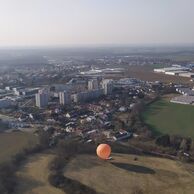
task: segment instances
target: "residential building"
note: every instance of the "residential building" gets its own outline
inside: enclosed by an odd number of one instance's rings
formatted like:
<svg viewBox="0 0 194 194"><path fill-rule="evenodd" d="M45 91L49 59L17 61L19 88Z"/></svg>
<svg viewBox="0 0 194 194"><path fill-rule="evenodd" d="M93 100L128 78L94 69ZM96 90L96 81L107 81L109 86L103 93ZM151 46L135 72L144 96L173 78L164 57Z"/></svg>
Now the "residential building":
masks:
<svg viewBox="0 0 194 194"><path fill-rule="evenodd" d="M42 108L47 106L48 104L48 93L38 93L35 95L36 105L37 107Z"/></svg>
<svg viewBox="0 0 194 194"><path fill-rule="evenodd" d="M76 103L80 102L84 102L90 100L98 98L103 95L103 89L98 89L96 90L90 90L85 92L81 92L73 95L73 101Z"/></svg>
<svg viewBox="0 0 194 194"><path fill-rule="evenodd" d="M13 105L13 101L9 99L3 98L5 99L0 99L0 108L7 108Z"/></svg>
<svg viewBox="0 0 194 194"><path fill-rule="evenodd" d="M62 91L64 92L59 92L59 98L60 104L61 104L65 105L70 103L71 101L69 93L66 91Z"/></svg>
<svg viewBox="0 0 194 194"><path fill-rule="evenodd" d="M113 89L113 81L109 79L104 79L102 82L102 87L104 90L104 94L107 95L111 94Z"/></svg>
<svg viewBox="0 0 194 194"><path fill-rule="evenodd" d="M96 79L91 79L93 80L89 80L88 83L88 90L94 90L98 89L98 80Z"/></svg>

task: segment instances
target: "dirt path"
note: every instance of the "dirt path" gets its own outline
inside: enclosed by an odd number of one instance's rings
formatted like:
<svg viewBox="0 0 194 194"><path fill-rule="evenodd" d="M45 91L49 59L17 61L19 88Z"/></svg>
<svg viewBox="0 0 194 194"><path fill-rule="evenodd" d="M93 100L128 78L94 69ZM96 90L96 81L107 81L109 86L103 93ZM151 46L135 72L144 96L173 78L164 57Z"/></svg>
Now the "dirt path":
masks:
<svg viewBox="0 0 194 194"><path fill-rule="evenodd" d="M49 163L53 158L54 156L50 154L39 154L30 158L25 165L21 167L20 171L18 173L19 181L19 185L17 189L16 194L63 194L65 193L58 189L51 186L48 182L48 177L49 173L48 168Z"/></svg>

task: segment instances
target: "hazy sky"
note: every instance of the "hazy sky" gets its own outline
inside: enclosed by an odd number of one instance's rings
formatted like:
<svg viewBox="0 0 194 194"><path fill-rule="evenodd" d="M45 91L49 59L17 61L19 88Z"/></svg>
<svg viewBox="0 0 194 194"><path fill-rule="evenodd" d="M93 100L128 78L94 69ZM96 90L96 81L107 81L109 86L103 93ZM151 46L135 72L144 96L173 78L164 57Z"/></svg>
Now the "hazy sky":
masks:
<svg viewBox="0 0 194 194"><path fill-rule="evenodd" d="M0 46L12 46L59 45L65 45L100 44L151 44L166 43L170 44L189 43L194 43L194 0L0 0Z"/></svg>

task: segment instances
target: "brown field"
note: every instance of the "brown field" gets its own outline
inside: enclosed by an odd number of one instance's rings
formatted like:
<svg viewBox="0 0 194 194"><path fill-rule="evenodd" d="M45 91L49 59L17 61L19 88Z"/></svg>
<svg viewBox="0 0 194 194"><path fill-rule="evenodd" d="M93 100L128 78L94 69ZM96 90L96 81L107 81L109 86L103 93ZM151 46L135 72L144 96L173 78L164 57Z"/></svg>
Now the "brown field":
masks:
<svg viewBox="0 0 194 194"><path fill-rule="evenodd" d="M130 66L128 69L128 71L126 73L127 76L134 77L142 80L149 81L161 81L167 83L173 82L174 83L187 83L192 85L194 83L190 82L190 78L186 78L177 76L166 75L161 73L155 73L154 74L153 69L157 67L147 66Z"/></svg>
<svg viewBox="0 0 194 194"><path fill-rule="evenodd" d="M27 147L32 146L37 143L37 138L34 134L30 133L20 132L12 132L10 133L0 133L0 163L5 162L11 159L11 157L19 152L23 149Z"/></svg>
<svg viewBox="0 0 194 194"><path fill-rule="evenodd" d="M15 194L65 194L62 191L50 185L48 182L49 169L48 168L49 162L53 159L54 155L48 154L38 154L34 156L29 158L27 162L22 166L17 175L18 175L19 183L17 190Z"/></svg>
<svg viewBox="0 0 194 194"><path fill-rule="evenodd" d="M132 194L138 188L142 190L144 194L193 194L194 188L194 175L186 170L185 166L178 162L166 159L157 158L153 157L139 156L119 154L113 154L113 160L109 161L100 161L96 156L83 155L79 156L71 161L65 169L64 175L73 179L75 179L93 188L100 193L107 194L116 194L120 193L125 194ZM138 157L137 161L134 160L134 157Z"/></svg>

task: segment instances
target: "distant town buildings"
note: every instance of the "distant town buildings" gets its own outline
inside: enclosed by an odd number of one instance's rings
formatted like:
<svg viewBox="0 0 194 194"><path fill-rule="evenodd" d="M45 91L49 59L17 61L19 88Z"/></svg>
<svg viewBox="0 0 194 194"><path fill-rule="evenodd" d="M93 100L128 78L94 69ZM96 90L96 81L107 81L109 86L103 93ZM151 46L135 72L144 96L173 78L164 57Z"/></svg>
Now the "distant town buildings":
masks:
<svg viewBox="0 0 194 194"><path fill-rule="evenodd" d="M114 75L120 75L124 73L124 69L122 68L107 68L103 69L92 69L88 71L84 71L80 72L80 75L87 76L95 76L93 75L98 76Z"/></svg>

